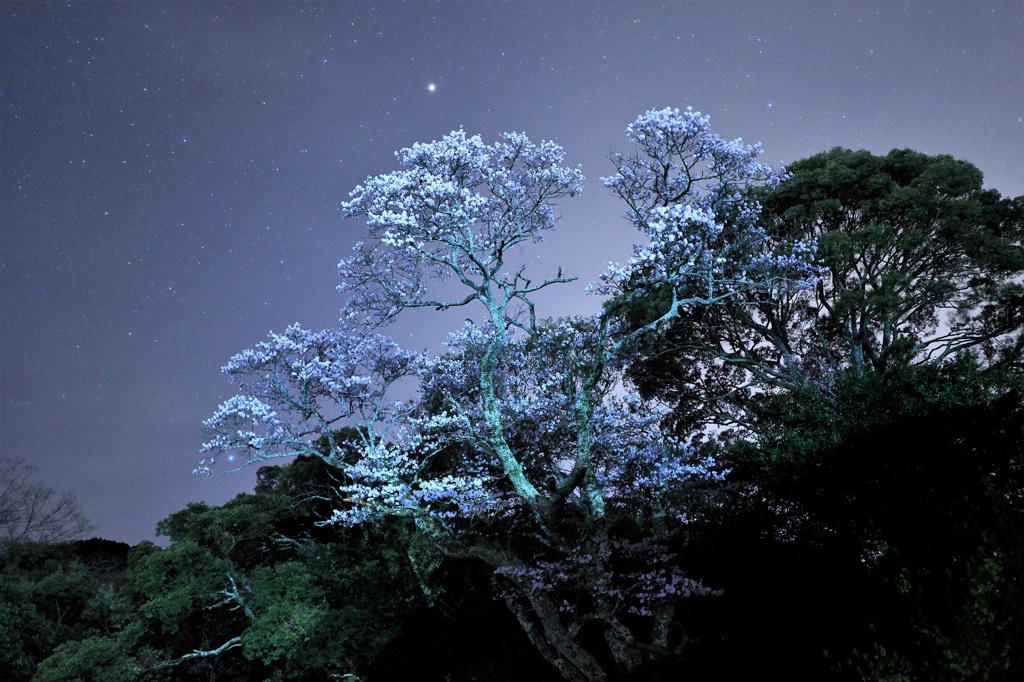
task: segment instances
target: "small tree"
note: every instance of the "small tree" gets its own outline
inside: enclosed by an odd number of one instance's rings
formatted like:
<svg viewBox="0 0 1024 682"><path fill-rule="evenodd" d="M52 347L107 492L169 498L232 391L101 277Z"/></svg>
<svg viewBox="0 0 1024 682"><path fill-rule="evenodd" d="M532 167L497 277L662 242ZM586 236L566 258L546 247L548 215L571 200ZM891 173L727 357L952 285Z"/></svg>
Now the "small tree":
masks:
<svg viewBox="0 0 1024 682"><path fill-rule="evenodd" d="M212 454L241 450L250 461L305 454L321 458L342 472L345 503L332 520L353 525L395 515L412 518L422 534L449 555L478 558L495 570L497 588L535 646L569 680L600 680L650 675L688 640L675 619L681 599L708 591L681 570L680 533L699 510L699 484L722 474L698 446L661 433L659 409L626 391L620 379L641 336L690 310L712 308L739 296L807 288L814 279L813 242L775 242L756 224L760 207L745 194L750 186L775 185L784 175L755 159L761 150L711 134L708 118L695 111L650 110L626 129L636 153L615 158L616 174L604 181L627 201L629 219L649 239L627 264L612 264L594 291L617 296L599 316L539 322L531 296L544 288L573 281L560 272L537 282L512 261L518 247L539 241L555 224L554 201L580 193L582 173L563 165L563 151L552 142L533 143L523 134L508 134L491 146L460 131L398 152L403 169L367 179L343 206L347 216L364 218L370 240L339 265L346 300L339 329L313 333L294 326L232 359L224 370L238 379L241 394L224 403L206 425L215 434L204 450ZM447 354L405 352L376 331L407 309L470 307L484 315L452 334ZM621 310L633 301L656 295L667 302L655 319L631 329L619 323ZM418 399L396 403L390 395L398 382L411 378L419 381ZM460 294L441 296L435 284L447 280L461 286Z"/></svg>
<svg viewBox="0 0 1024 682"><path fill-rule="evenodd" d="M40 469L20 459L0 458L0 541L13 542L61 542L79 539L94 527L85 517L74 496L69 492L60 492L44 483L32 480Z"/></svg>

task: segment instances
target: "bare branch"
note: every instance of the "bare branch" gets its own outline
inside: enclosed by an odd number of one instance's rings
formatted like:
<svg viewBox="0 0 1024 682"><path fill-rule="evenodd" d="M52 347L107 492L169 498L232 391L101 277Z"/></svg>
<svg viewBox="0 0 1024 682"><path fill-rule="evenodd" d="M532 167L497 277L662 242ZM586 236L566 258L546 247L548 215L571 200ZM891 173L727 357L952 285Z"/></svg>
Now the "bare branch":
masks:
<svg viewBox="0 0 1024 682"><path fill-rule="evenodd" d="M31 481L40 469L20 459L0 458L0 540L11 542L33 541L38 542L64 542L78 539L95 528L84 516L73 494L67 491L61 492L41 482Z"/></svg>

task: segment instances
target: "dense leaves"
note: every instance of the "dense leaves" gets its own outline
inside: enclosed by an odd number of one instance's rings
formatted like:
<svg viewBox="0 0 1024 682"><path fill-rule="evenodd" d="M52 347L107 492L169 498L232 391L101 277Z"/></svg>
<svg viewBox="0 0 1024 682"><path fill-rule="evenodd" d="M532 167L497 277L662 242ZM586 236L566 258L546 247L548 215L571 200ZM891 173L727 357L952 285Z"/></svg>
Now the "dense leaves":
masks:
<svg viewBox="0 0 1024 682"><path fill-rule="evenodd" d="M299 460L289 468L262 472L256 495L242 495L219 509L195 504L161 522L159 530L173 539L169 549L136 547L125 593L145 620L146 632L140 641L165 650L165 664L197 671L208 669L240 675L297 677L310 667L325 673L345 674L361 670L398 631L395 612L418 598L417 586L395 529L366 534L320 531L315 524L323 519L323 507L334 494L332 477L319 460Z"/></svg>
<svg viewBox="0 0 1024 682"><path fill-rule="evenodd" d="M764 404L761 418L773 426L761 442L737 444L728 483L736 492L733 503L696 536L702 569L718 575L725 594L697 618L705 627L697 669L716 670L730 679L761 679L772 670L791 679L1016 680L1024 669L1024 656L1017 645L1024 631L1021 620L1024 532L1024 407L1017 379L981 370L969 361L939 367L903 368L899 373L859 377L849 373L837 382L835 400L827 404L798 395ZM742 641L751 655L722 668L722 656Z"/></svg>
<svg viewBox="0 0 1024 682"><path fill-rule="evenodd" d="M122 582L128 546L110 541L93 539L74 543L59 544L26 542L5 544L0 552L0 651L0 671L7 680L29 680L37 665L63 643L101 636L117 628L118 620L115 612L116 590Z"/></svg>
<svg viewBox="0 0 1024 682"><path fill-rule="evenodd" d="M996 191L982 189L982 173L969 163L946 156L930 156L909 150L895 150L883 157L838 148L794 164L793 177L770 196L765 205L777 231L817 237L822 260L828 272L810 305L834 354L857 371L882 370L896 362L940 361L966 349L979 348L990 360L1018 360L1022 349L1020 331L1024 315L1024 291L1018 278L1024 267L1021 239L1024 228L1024 201L1003 199Z"/></svg>
<svg viewBox="0 0 1024 682"><path fill-rule="evenodd" d="M121 563L104 568L106 607L86 620L77 601L90 599L89 582L69 583L65 566L44 556L72 557L64 547L25 547L8 559L3 606L11 627L0 631L9 647L3 653L4 679L49 681L94 680L205 680L215 677L237 680L418 679L521 679L496 661L513 660L535 680L554 679L525 641L513 618L487 596L489 576L464 565L441 563L428 547L417 546L403 524L341 533L333 526L317 526L329 508L334 481L331 470L318 460L300 458L288 466L262 468L255 494L240 496L220 508L196 503L162 521L159 530L172 538L167 549L146 542L118 554ZM67 601L63 629L55 614L42 610L54 599L54 589ZM479 635L484 631L501 634L497 642Z"/></svg>

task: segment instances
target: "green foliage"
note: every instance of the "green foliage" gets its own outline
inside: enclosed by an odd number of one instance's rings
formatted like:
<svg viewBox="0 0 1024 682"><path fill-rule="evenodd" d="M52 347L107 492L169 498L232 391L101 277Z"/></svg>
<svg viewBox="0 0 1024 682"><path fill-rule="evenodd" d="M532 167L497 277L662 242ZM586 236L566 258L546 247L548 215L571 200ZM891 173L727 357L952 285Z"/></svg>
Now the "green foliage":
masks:
<svg viewBox="0 0 1024 682"><path fill-rule="evenodd" d="M41 663L32 678L33 682L125 682L137 679L145 669L142 663L126 653L115 636L92 636L81 640L66 642L58 646L50 657Z"/></svg>
<svg viewBox="0 0 1024 682"><path fill-rule="evenodd" d="M837 148L791 165L792 178L764 197L765 213L774 230L784 235L818 238L819 256L829 272L810 307L819 320L818 328L832 346L857 371L886 369L892 363L940 359L970 348L982 349L990 359L1020 357L1020 328L1024 317L1024 293L1018 279L1024 268L1021 237L1024 232L1024 198L1004 199L996 191L982 189L982 173L972 164L943 155L931 156L903 148L883 157Z"/></svg>
<svg viewBox="0 0 1024 682"><path fill-rule="evenodd" d="M891 366L890 371L859 376L853 372L840 372L832 377L830 391L826 393L813 386L800 390L765 394L749 408L747 416L757 439L738 439L733 445L749 467L756 460L762 476L788 477L848 440L901 419L985 403L1000 392L1024 389L1024 378L1015 369L1002 367L983 367L974 356L962 355L947 363L915 366L904 364Z"/></svg>
<svg viewBox="0 0 1024 682"><path fill-rule="evenodd" d="M165 519L158 527L173 539L166 550L146 542L132 550L120 609L128 623L117 640L130 659L150 661L148 675L164 675L176 680L204 679L211 673L234 679L321 679L352 674L373 679L470 679L516 680L519 670L531 670L533 679L543 680L550 673L525 640L512 616L490 597L490 575L467 574L465 563L456 569L429 551L410 523L398 522L368 530L343 530L315 525L331 514L335 482L325 464L311 458L299 458L286 467L266 467L260 471L255 495L241 495L220 508L195 503ZM214 652L237 636L239 642L207 657L194 652ZM519 666L513 670L497 663L503 657Z"/></svg>
<svg viewBox="0 0 1024 682"><path fill-rule="evenodd" d="M158 633L165 636L175 634L191 623L191 619L200 618L208 628L214 616L207 607L222 600L219 592L229 587L229 578L232 574L231 565L227 558L217 556L207 548L201 546L193 540L188 539L173 543L165 551L150 543L141 543L131 554L123 596L129 600L139 615L148 620Z"/></svg>
<svg viewBox="0 0 1024 682"><path fill-rule="evenodd" d="M127 546L107 541L91 540L72 543L55 544L31 542L7 543L0 554L0 677L6 680L28 680L39 663L50 655L59 644L78 640L110 631L115 626L114 595L119 583Z"/></svg>
<svg viewBox="0 0 1024 682"><path fill-rule="evenodd" d="M253 595L253 611L259 615L245 631L242 638L245 656L251 660L258 660L267 665L288 656L289 652L302 644L320 627L335 625L326 621L327 605L323 587L316 584L314 577L305 565L295 560L259 568L253 572L250 585Z"/></svg>
<svg viewBox="0 0 1024 682"><path fill-rule="evenodd" d="M240 495L220 508L194 502L161 522L157 530L173 540L166 550L145 542L132 551L122 595L125 617L136 626L129 648L135 653L147 647L161 651L159 669L175 671L174 675L198 675L215 668L222 675L296 680L311 672L346 674L368 668L380 650L400 632L402 617L423 602L406 555L410 531L397 525L367 534L316 525L330 515L336 482L320 460L300 458L287 467L267 467L260 471L256 494Z"/></svg>
<svg viewBox="0 0 1024 682"><path fill-rule="evenodd" d="M26 680L30 678L35 666L53 644L55 636L52 625L36 609L33 597L31 586L4 577L0 579L0 670L4 671L7 678L14 680Z"/></svg>
<svg viewBox="0 0 1024 682"><path fill-rule="evenodd" d="M767 426L756 441L735 443L732 453L734 468L728 482L738 493L733 507L698 535L695 549L707 553L698 560L726 591L720 608L703 623L725 642L739 643L761 631L760 670L785 671L789 679L843 679L1014 680L1024 675L1024 657L1017 643L1024 640L1024 592L1020 579L1024 571L1024 406L1014 373L982 368L968 358L946 366L904 367L897 372L856 377L850 372L837 381L834 401L794 394L765 401L760 416Z"/></svg>

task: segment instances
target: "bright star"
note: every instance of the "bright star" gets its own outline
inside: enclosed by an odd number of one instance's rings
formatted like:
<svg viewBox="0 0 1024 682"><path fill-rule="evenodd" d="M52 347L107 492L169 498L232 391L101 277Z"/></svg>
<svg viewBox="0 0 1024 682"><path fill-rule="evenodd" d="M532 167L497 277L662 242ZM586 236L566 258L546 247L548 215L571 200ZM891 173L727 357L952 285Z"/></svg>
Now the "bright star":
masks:
<svg viewBox="0 0 1024 682"><path fill-rule="evenodd" d="M430 83L426 86L429 92L433 92L437 89L435 88L437 87L435 83Z"/></svg>

